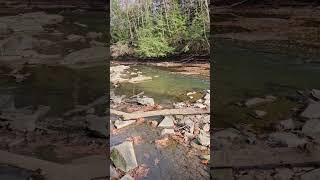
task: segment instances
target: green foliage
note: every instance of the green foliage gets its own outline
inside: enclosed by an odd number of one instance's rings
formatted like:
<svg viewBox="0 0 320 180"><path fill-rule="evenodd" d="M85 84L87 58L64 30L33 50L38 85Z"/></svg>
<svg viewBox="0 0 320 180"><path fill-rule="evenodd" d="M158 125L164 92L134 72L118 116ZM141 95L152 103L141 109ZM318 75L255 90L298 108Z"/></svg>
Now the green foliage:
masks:
<svg viewBox="0 0 320 180"><path fill-rule="evenodd" d="M199 0L194 2L188 1L181 4L183 2L176 0L140 0L130 4L119 3L119 0L112 0L111 32L113 43L121 41L133 48L137 55L141 57L159 57L174 53L184 53L190 51L194 53L208 51L208 40L206 36L209 31L209 23L207 0Z"/></svg>

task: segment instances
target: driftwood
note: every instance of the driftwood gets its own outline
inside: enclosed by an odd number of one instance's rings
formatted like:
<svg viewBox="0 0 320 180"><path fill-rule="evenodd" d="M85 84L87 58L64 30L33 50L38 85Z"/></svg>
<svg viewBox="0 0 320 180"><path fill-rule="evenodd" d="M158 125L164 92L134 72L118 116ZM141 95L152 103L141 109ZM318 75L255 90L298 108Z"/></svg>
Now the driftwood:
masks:
<svg viewBox="0 0 320 180"><path fill-rule="evenodd" d="M184 115L203 114L209 114L210 112L210 110L206 109L186 108L184 109L166 109L153 111L141 112L126 113L126 112L119 111L112 109L110 111L111 114L114 114L122 117L124 121L125 120L136 119L144 117L160 116L171 115Z"/></svg>

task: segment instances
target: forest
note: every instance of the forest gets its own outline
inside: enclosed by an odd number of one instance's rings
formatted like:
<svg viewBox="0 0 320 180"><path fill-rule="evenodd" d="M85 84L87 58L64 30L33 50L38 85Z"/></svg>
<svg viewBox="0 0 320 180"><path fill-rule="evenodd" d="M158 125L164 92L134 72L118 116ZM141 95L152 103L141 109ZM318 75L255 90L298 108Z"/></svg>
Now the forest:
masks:
<svg viewBox="0 0 320 180"><path fill-rule="evenodd" d="M209 50L209 38L208 36L210 31L209 26L210 22L209 15L209 4L208 0L112 0L111 5L111 28L112 44L111 48L114 56L134 56L144 58L164 57L170 55L189 54L187 53L198 54L208 54Z"/></svg>

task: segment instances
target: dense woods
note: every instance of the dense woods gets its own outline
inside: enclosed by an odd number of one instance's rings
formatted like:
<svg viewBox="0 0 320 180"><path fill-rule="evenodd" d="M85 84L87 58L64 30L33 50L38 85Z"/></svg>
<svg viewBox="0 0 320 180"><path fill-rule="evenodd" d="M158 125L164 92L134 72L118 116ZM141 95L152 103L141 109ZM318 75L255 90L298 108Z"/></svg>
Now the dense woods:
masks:
<svg viewBox="0 0 320 180"><path fill-rule="evenodd" d="M118 55L136 55L142 57L157 57L166 56L170 54L190 53L194 53L198 54L203 53L207 53L209 49L209 42L208 38L209 30L209 15L208 0L112 0L111 7L112 7L111 16L111 30L113 49Z"/></svg>

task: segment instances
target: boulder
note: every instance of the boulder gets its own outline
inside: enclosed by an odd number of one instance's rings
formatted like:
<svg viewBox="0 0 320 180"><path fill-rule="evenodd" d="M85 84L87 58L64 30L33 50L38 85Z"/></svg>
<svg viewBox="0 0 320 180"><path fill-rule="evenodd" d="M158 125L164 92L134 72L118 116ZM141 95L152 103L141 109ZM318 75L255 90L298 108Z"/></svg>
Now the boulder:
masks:
<svg viewBox="0 0 320 180"><path fill-rule="evenodd" d="M308 142L305 139L301 138L296 135L292 133L284 132L274 132L276 133L271 133L269 136L269 141L271 141L273 143L288 147L300 147L306 144Z"/></svg>
<svg viewBox="0 0 320 180"><path fill-rule="evenodd" d="M114 126L118 129L123 128L130 125L135 123L137 121L135 120L129 120L127 121L117 120L114 122Z"/></svg>
<svg viewBox="0 0 320 180"><path fill-rule="evenodd" d="M119 169L125 172L127 172L137 167L138 166L134 149L133 142L127 141L124 142L111 148L111 152L110 157L114 165Z"/></svg>
<svg viewBox="0 0 320 180"><path fill-rule="evenodd" d="M171 128L174 127L174 120L173 116L165 116L163 120L162 120L158 126L159 127L169 128L167 127Z"/></svg>
<svg viewBox="0 0 320 180"><path fill-rule="evenodd" d="M101 117L91 114L89 114L86 116L87 128L94 136L103 137L107 137L109 133L108 134L107 127L107 119L109 118L105 117L107 116Z"/></svg>
<svg viewBox="0 0 320 180"><path fill-rule="evenodd" d="M309 119L313 119L320 118L320 103L314 102L316 103L310 103L306 108L301 114L302 117Z"/></svg>

